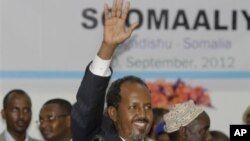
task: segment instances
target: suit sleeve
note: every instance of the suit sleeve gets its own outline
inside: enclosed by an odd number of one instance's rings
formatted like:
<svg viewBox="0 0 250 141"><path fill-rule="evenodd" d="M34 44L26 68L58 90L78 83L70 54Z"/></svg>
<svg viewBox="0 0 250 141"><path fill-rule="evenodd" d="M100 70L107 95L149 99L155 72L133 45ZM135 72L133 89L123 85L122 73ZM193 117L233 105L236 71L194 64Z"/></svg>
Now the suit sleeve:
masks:
<svg viewBox="0 0 250 141"><path fill-rule="evenodd" d="M72 117L72 129L73 141L91 141L92 138L97 134L101 132L101 127L102 123L103 113L105 97L106 90L110 79L110 76L105 77L101 76L94 75L89 69L89 64L85 71L85 74L82 81L76 96L77 100L77 101L73 106L71 117Z"/></svg>

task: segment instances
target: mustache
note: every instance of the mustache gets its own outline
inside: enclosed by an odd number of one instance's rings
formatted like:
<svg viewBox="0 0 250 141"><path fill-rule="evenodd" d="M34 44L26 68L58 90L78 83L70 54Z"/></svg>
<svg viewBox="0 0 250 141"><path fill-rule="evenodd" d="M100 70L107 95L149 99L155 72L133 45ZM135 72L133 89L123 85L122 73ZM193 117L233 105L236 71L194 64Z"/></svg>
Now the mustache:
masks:
<svg viewBox="0 0 250 141"><path fill-rule="evenodd" d="M19 120L17 120L16 123L26 123L26 121L21 119Z"/></svg>
<svg viewBox="0 0 250 141"><path fill-rule="evenodd" d="M138 118L133 121L134 122L140 122L149 123L149 120L146 118Z"/></svg>
<svg viewBox="0 0 250 141"><path fill-rule="evenodd" d="M17 119L15 123L28 123L32 120L19 119L18 120Z"/></svg>

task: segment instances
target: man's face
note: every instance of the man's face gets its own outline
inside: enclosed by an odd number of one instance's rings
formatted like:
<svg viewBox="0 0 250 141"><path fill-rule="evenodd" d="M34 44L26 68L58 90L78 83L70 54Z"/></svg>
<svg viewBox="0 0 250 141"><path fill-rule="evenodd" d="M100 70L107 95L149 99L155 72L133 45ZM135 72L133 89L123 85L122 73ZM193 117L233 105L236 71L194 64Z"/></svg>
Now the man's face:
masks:
<svg viewBox="0 0 250 141"><path fill-rule="evenodd" d="M41 110L39 116L39 121L40 121L39 125L39 129L42 134L42 135L46 141L57 141L61 140L66 136L67 136L70 129L70 120L69 116L71 115L68 115L62 110L58 104L46 104L48 105L44 105Z"/></svg>
<svg viewBox="0 0 250 141"><path fill-rule="evenodd" d="M149 131L152 124L153 116L151 106L151 99L149 90L143 85L136 83L126 82L121 85L121 101L119 104L117 111L117 118L115 122L116 123L116 127L120 136L124 138L125 140L134 141L142 140L146 136Z"/></svg>
<svg viewBox="0 0 250 141"><path fill-rule="evenodd" d="M10 133L18 133L22 134L26 133L26 131L30 123L31 119L32 112L31 111L31 102L29 98L25 95L17 94L18 93L14 93L10 95L9 95L7 104L5 109L2 110L2 116L6 121L7 128Z"/></svg>
<svg viewBox="0 0 250 141"><path fill-rule="evenodd" d="M210 124L210 120L208 115L204 112L202 113L192 122L188 125L187 126L187 133L186 131L187 135L187 140L190 141L211 141L212 138L210 132L209 133Z"/></svg>

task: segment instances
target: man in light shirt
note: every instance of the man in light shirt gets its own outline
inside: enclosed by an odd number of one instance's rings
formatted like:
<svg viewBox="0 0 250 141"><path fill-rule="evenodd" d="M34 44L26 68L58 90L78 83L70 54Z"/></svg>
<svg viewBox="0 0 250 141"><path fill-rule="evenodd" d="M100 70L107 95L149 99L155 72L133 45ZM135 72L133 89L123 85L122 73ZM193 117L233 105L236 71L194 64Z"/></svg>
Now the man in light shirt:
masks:
<svg viewBox="0 0 250 141"><path fill-rule="evenodd" d="M39 141L28 136L27 131L28 128L30 123L32 114L31 107L32 105L31 100L27 93L25 91L18 89L14 89L7 93L3 100L3 108L1 112L2 117L6 122L6 124L7 128L0 135L0 141Z"/></svg>
<svg viewBox="0 0 250 141"><path fill-rule="evenodd" d="M133 76L126 76L113 82L108 90L106 98L107 109L104 115L104 104L106 91L112 72L110 65L111 59L116 48L122 43L129 38L138 24L133 24L126 28L125 24L130 6L129 2L126 2L122 0L114 0L113 5L110 12L107 4L105 4L104 13L105 17L103 42L94 60L90 63L86 69L85 74L77 94L77 102L73 105L72 114L72 133L74 141L93 141L97 140L114 141L142 141L147 135L152 124L153 116L151 106L151 102L150 91L144 81L137 77Z"/></svg>

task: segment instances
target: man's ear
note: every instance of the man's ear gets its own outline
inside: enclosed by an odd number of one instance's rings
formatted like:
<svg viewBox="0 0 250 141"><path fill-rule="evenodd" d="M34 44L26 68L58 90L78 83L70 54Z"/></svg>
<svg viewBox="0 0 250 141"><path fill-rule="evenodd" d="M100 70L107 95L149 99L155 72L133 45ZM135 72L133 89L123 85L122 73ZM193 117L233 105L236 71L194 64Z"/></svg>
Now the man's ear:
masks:
<svg viewBox="0 0 250 141"><path fill-rule="evenodd" d="M114 122L118 121L117 120L117 109L115 107L111 106L110 105L107 109L108 115L112 120Z"/></svg>
<svg viewBox="0 0 250 141"><path fill-rule="evenodd" d="M182 126L181 126L179 130L179 134L181 138L181 140L185 140L187 137L187 128Z"/></svg>
<svg viewBox="0 0 250 141"><path fill-rule="evenodd" d="M1 112L2 118L5 119L6 119L6 117L4 109L2 109Z"/></svg>

